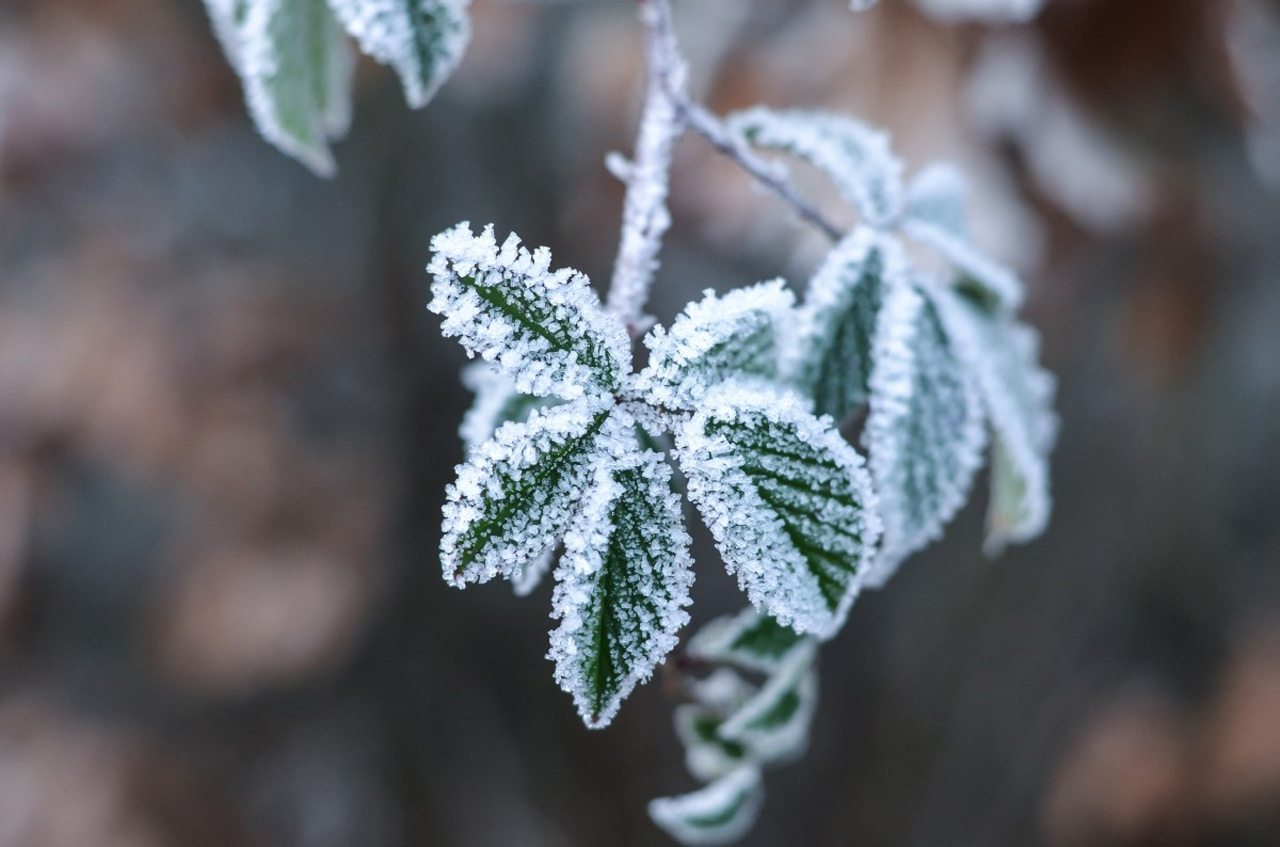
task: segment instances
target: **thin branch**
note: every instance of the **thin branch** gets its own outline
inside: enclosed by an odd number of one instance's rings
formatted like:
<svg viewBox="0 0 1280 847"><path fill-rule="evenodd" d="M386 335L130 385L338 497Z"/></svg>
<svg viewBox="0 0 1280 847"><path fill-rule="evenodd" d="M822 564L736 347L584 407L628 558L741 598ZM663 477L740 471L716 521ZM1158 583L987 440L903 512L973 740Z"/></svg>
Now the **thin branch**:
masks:
<svg viewBox="0 0 1280 847"><path fill-rule="evenodd" d="M607 303L634 334L644 325L643 311L654 275L658 267L662 240L671 222L667 204L672 148L684 129L673 95L684 91L686 66L678 51L672 26L669 0L638 0L639 12L646 29L647 57L646 95L633 160L626 163L614 158L610 163L611 170L626 182L621 237Z"/></svg>
<svg viewBox="0 0 1280 847"><path fill-rule="evenodd" d="M681 124L704 138L718 151L730 158L758 182L792 206L799 217L818 228L833 241L838 241L844 234L844 230L831 222L792 185L784 168L765 160L748 147L741 139L727 129L719 118L690 99L686 88L683 62L676 55L679 74L660 75L660 80ZM655 20L649 23L651 30L660 34L674 51L675 45L670 5L667 0L641 1ZM658 65L659 72L665 66Z"/></svg>
<svg viewBox="0 0 1280 847"><path fill-rule="evenodd" d="M698 104L692 102L686 97L673 98L678 112L686 126L709 142L716 150L730 158L761 185L773 192L790 205L800 218L815 226L833 241L838 241L845 232L829 220L795 188L787 176L785 169L761 157L748 147L742 140L727 129L719 118Z"/></svg>

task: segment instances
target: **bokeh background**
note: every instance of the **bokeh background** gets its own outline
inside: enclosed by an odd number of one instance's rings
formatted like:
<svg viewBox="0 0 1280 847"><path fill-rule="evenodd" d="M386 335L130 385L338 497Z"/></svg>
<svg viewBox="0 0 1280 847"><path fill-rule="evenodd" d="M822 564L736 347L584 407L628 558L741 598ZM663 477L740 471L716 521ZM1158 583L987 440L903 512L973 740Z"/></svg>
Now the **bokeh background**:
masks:
<svg viewBox="0 0 1280 847"><path fill-rule="evenodd" d="M649 797L690 790L661 678L635 694L607 732L584 731L545 660L549 587L520 602L500 583L458 593L441 582L436 552L443 490L462 451L455 432L469 398L456 378L464 357L425 309L429 236L456 221L494 222L602 280L610 269L622 191L601 166L606 150L629 149L638 102L640 33L630 1L549 3L475 0L475 43L461 71L426 111L409 112L390 72L361 65L355 130L337 149L339 176L320 181L257 137L198 0L0 0L0 847L418 847L583 847L669 844L643 811ZM911 560L885 590L864 595L822 660L822 695L809 756L768 776L769 801L747 845L1280 845L1280 4L1263 0L1053 0L1031 27L942 24L901 0L855 17L844 0L689 0L676 10L696 89L719 111L761 102L843 108L889 128L910 166L950 158L974 176L973 209L984 244L1025 271L1046 361L1060 377L1061 442L1054 456L1056 513L1045 537L991 562L980 554L984 484L943 542ZM824 243L693 137L678 149L672 233L653 308L665 320L697 292L784 274L801 285ZM702 535L695 623L741 604ZM797 174L834 217L848 216L812 173Z"/></svg>

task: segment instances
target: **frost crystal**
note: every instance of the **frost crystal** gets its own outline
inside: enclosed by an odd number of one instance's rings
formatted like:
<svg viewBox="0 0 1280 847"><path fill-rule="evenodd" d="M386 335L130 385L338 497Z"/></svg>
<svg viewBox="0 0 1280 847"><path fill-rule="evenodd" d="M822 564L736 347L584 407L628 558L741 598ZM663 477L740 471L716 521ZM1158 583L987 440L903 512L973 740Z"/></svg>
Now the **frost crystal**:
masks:
<svg viewBox="0 0 1280 847"><path fill-rule="evenodd" d="M888 135L844 115L818 111L774 111L761 106L730 115L727 121L729 128L756 146L783 151L804 159L825 172L868 224L885 227L895 220L902 207L901 163L892 155Z"/></svg>
<svg viewBox="0 0 1280 847"><path fill-rule="evenodd" d="M866 402L872 362L872 340L885 284L904 275L906 264L900 246L892 239L865 228L858 228L832 249L810 283L799 317L798 341L788 370L803 392L814 399L816 412L840 421Z"/></svg>
<svg viewBox="0 0 1280 847"><path fill-rule="evenodd" d="M231 64L242 78L248 108L262 136L321 176L333 175L335 167L327 142L344 134L349 124L353 59L341 28L327 4L315 0L205 0L211 20Z"/></svg>
<svg viewBox="0 0 1280 847"><path fill-rule="evenodd" d="M743 765L700 790L677 797L654 799L649 806L649 814L656 824L674 838L689 845L724 844L740 839L753 825L763 798L760 770L756 765Z"/></svg>
<svg viewBox="0 0 1280 847"><path fill-rule="evenodd" d="M485 582L499 574L510 577L541 555L560 538L574 518L603 428L611 413L582 402L533 413L526 423L505 423L492 438L476 449L468 463L458 466L456 482L448 487L441 546L441 560L446 580L460 587L468 582Z"/></svg>
<svg viewBox="0 0 1280 847"><path fill-rule="evenodd" d="M960 292L944 289L930 292L946 330L976 381L993 430L992 491L987 520L987 550L997 554L1008 542L1026 542L1044 530L1051 510L1048 457L1056 437L1057 420L1052 410L1055 379L1038 365L1038 337L1032 329L992 313Z"/></svg>
<svg viewBox="0 0 1280 847"><path fill-rule="evenodd" d="M476 237L465 222L434 237L432 243L434 255L428 269L435 277L431 310L445 317L441 331L447 336L458 336L470 355L477 354L511 376L520 392L542 396L554 395L567 399L617 391L628 368L630 348L626 332L614 317L605 313L584 275L570 269L550 271L550 252L542 247L530 254L513 234L498 248L491 225Z"/></svg>
<svg viewBox="0 0 1280 847"><path fill-rule="evenodd" d="M830 419L817 419L803 411L793 396L761 394L732 384L707 394L694 417L677 432L678 463L688 480L688 494L701 513L727 565L756 607L801 632L827 637L838 631L860 586L880 533L874 494L861 458L831 426Z"/></svg>
<svg viewBox="0 0 1280 847"><path fill-rule="evenodd" d="M902 225L904 233L934 251L954 268L960 279L961 284L972 289L983 298L1011 313L1017 310L1023 299L1023 285L1014 273L978 249L970 240L965 213L967 186L962 175L952 167L945 165L934 165L923 170L912 182L908 190L907 203Z"/></svg>
<svg viewBox="0 0 1280 847"><path fill-rule="evenodd" d="M564 539L565 550L556 572L554 615L562 622L552 635L550 657L556 662L556 679L564 690L572 694L585 723L594 728L604 727L613 719L621 702L677 644L676 632L688 622L689 589L693 578L688 536L683 527L679 498L671 489L671 469L657 453L640 453L633 439L629 446L620 442L614 455L599 457L583 510Z"/></svg>
<svg viewBox="0 0 1280 847"><path fill-rule="evenodd" d="M415 108L425 106L459 63L470 39L469 0L328 0L348 31L358 42L363 51L381 63L393 66L401 78L408 103Z"/></svg>
<svg viewBox="0 0 1280 847"><path fill-rule="evenodd" d="M644 340L651 351L650 363L638 379L638 387L650 402L661 406L688 409L709 389L733 377L756 377L771 379L777 376L780 339L787 330L794 298L781 279L730 292L721 299L710 291L705 292L704 299L691 304L678 316L669 330L657 326Z"/></svg>
<svg viewBox="0 0 1280 847"><path fill-rule="evenodd" d="M489 438L505 422L524 422L534 410L555 404L555 400L520 393L511 379L504 374L495 371L488 363L476 362L462 370L461 379L465 387L475 393L475 400L463 419L459 429L459 435L468 453Z"/></svg>
<svg viewBox="0 0 1280 847"><path fill-rule="evenodd" d="M884 521L884 537L881 552L867 581L873 588L883 584L904 558L941 536L942 530L966 500L986 442L981 399L964 363L957 357L932 303L904 280L888 287L876 330L871 379L870 411L863 435Z"/></svg>

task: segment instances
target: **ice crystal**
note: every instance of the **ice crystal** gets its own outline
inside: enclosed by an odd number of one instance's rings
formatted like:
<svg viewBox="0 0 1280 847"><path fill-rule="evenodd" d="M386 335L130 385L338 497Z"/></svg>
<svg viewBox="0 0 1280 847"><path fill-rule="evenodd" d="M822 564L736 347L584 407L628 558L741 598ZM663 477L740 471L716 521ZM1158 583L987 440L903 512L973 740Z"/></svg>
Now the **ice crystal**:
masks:
<svg viewBox="0 0 1280 847"><path fill-rule="evenodd" d="M465 222L434 237L432 244L434 255L428 270L435 276L430 309L445 317L441 331L447 336L457 336L470 354L479 355L509 375L521 392L540 396L555 395L569 400L591 393L612 393L618 389L629 366L629 343L625 330L613 316L605 313L584 275L570 269L550 271L550 252L544 247L529 253L513 233L499 249L490 225L477 237Z"/></svg>
<svg viewBox="0 0 1280 847"><path fill-rule="evenodd" d="M958 357L932 303L904 279L888 286L878 322L874 345L869 417L863 435L884 521L883 545L867 584L875 587L884 583L904 558L942 535L942 529L965 502L982 457L985 431L981 398L964 362Z"/></svg>
<svg viewBox="0 0 1280 847"><path fill-rule="evenodd" d="M861 457L833 429L829 418L815 419L792 396L757 393L732 383L706 395L697 413L677 432L677 456L688 483L688 495L700 511L726 563L756 607L801 632L828 637L839 629L859 588L881 531L870 481Z"/></svg>
<svg viewBox="0 0 1280 847"><path fill-rule="evenodd" d="M900 212L903 200L901 178L902 166L892 153L887 135L845 115L819 111L775 111L760 106L728 116L728 126L755 146L783 151L804 159L825 172L867 223L877 226L889 226Z"/></svg>
<svg viewBox="0 0 1280 847"><path fill-rule="evenodd" d="M676 633L688 620L689 589L693 576L688 537L682 523L679 497L670 490L671 469L656 452L639 453L634 441L621 455L599 456L584 508L565 537L564 552L557 570L554 615L562 622L552 636L550 656L556 663L556 680L573 698L587 726L599 728L610 723L621 702L676 645Z"/></svg>
<svg viewBox="0 0 1280 847"><path fill-rule="evenodd" d="M731 378L758 377L771 380L777 377L780 340L787 333L794 298L781 279L729 292L723 299L710 291L705 292L703 300L692 303L677 317L669 330L657 326L644 339L651 352L649 365L640 376L638 386L653 405L683 409L691 409L705 392Z"/></svg>
<svg viewBox="0 0 1280 847"><path fill-rule="evenodd" d="M401 77L407 102L414 108L425 106L458 65L470 39L469 0L329 0L336 14L364 52L383 64L391 65Z"/></svg>

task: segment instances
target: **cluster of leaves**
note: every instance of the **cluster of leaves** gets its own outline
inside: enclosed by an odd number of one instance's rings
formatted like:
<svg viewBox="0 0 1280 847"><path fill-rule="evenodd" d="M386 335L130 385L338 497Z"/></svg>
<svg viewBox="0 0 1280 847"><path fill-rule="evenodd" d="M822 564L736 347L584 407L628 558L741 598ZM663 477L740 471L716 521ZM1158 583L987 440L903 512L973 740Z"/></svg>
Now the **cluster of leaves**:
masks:
<svg viewBox="0 0 1280 847"><path fill-rule="evenodd" d="M350 123L354 59L348 35L371 57L394 68L402 80L407 101L415 108L425 105L460 62L470 38L469 0L205 0L213 27L232 66L242 78L249 111L264 138L320 175L329 176L336 170L328 143L345 135Z"/></svg>
<svg viewBox="0 0 1280 847"><path fill-rule="evenodd" d="M934 165L906 184L884 136L847 117L819 112L780 112L757 108L730 117L727 125L748 143L801 157L830 174L864 221L830 250L799 304L779 279L693 302L668 328L656 327L644 338L650 361L638 374L631 370L629 338L620 321L603 310L586 277L572 270L552 271L546 248L528 252L514 235L499 245L490 226L477 236L464 223L434 238L432 310L444 316L443 329L495 372L470 378L480 396L464 427L470 454L448 491L441 556L446 579L459 586L503 575L528 592L549 569L559 546L551 648L557 677L590 727L607 725L623 699L673 647L685 622L692 571L679 497L659 440L670 433L687 494L754 607L777 625L824 640L837 632L860 589L882 584L903 559L936 538L966 499L988 443L992 454L988 547L1029 539L1043 529L1049 510L1047 455L1053 441L1052 380L1036 363L1036 336L1012 318L1022 296L1017 277L973 247L965 227L964 184L955 170ZM911 260L904 237L946 261L948 274L930 273ZM839 433L838 424L865 416L861 438L869 463Z"/></svg>

